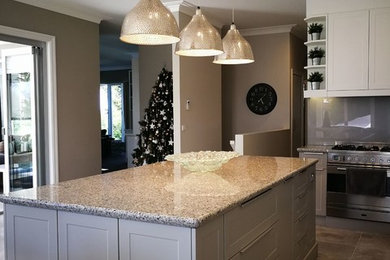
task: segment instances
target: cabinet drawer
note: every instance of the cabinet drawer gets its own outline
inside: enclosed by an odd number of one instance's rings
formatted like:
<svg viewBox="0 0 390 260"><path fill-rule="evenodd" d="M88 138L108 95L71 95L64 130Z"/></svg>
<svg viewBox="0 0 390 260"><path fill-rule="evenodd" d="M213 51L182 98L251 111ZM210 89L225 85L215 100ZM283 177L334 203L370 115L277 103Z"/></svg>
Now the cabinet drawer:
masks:
<svg viewBox="0 0 390 260"><path fill-rule="evenodd" d="M293 188L294 198L295 198L304 191L309 182L309 172L308 170L304 170L306 171L300 173L294 177L293 182Z"/></svg>
<svg viewBox="0 0 390 260"><path fill-rule="evenodd" d="M278 259L278 222L274 224L251 242L246 246L238 253L231 258L231 260L242 260L265 259Z"/></svg>
<svg viewBox="0 0 390 260"><path fill-rule="evenodd" d="M314 195L312 194L314 193L310 192L310 186L311 185L307 184L303 186L302 187L297 195L294 200L294 216L293 221L299 220L297 219L306 213L310 205L310 200L314 199L309 197Z"/></svg>
<svg viewBox="0 0 390 260"><path fill-rule="evenodd" d="M308 211L307 211L296 220L295 225L294 240L295 242L300 241L303 237L308 231L310 227L310 220Z"/></svg>
<svg viewBox="0 0 390 260"><path fill-rule="evenodd" d="M306 230L296 242L295 241L294 248L294 258L298 260L304 259L306 255L313 246L315 243L315 219L313 218L307 217L306 220L307 223Z"/></svg>
<svg viewBox="0 0 390 260"><path fill-rule="evenodd" d="M228 259L241 250L271 226L277 219L277 198L275 189L271 189L266 191L254 198L233 209L224 215L225 242L226 256Z"/></svg>

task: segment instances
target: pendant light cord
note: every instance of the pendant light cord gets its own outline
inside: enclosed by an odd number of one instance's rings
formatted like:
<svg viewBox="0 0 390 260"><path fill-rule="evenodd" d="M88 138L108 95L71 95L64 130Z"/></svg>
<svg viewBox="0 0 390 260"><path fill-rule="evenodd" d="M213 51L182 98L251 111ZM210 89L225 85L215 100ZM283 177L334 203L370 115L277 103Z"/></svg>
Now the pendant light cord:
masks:
<svg viewBox="0 0 390 260"><path fill-rule="evenodd" d="M234 7L232 10L232 24L235 24L235 18Z"/></svg>

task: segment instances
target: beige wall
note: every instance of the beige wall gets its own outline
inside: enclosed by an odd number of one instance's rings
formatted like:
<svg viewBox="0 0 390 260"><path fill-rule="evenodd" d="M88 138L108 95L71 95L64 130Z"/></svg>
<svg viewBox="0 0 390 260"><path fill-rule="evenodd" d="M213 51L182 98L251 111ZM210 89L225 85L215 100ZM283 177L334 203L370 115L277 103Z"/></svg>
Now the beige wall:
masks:
<svg viewBox="0 0 390 260"><path fill-rule="evenodd" d="M223 133L222 146L224 150L231 150L228 140L233 140L235 134L251 132L255 132L284 129L289 129L290 123L290 33L281 33L277 34L262 35L246 37L252 47L255 59L254 63L245 65L229 66L223 66L222 71L222 89ZM246 104L246 96L249 89L257 83L267 83L274 87L278 96L277 104L273 111L265 115L256 115L249 110Z"/></svg>
<svg viewBox="0 0 390 260"><path fill-rule="evenodd" d="M174 103L181 105L175 107L175 153L180 152L184 152L206 150L221 150L222 132L221 77L221 66L212 63L214 57L179 57L173 53L174 81ZM175 13L175 17L179 22L179 26L182 30L192 18L184 13ZM189 110L186 109L187 100L189 100Z"/></svg>
<svg viewBox="0 0 390 260"><path fill-rule="evenodd" d="M161 71L164 66L168 71L172 71L172 45L162 45L160 46L139 46L139 76L140 114L140 118L142 121L144 114L145 110L148 106L150 97L158 75Z"/></svg>
<svg viewBox="0 0 390 260"><path fill-rule="evenodd" d="M60 181L77 178L100 173L101 165L99 98L99 28L98 24L93 23L9 0L1 0L0 13L0 24L6 26L52 35L56 37L57 85L58 131L59 163L59 177Z"/></svg>
<svg viewBox="0 0 390 260"><path fill-rule="evenodd" d="M181 152L197 151L204 150L221 150L222 128L221 85L221 66L212 63L214 57L202 58L183 57L179 59L181 64L180 73L180 93L181 125L183 128L181 134ZM190 100L190 109L186 111L186 101Z"/></svg>

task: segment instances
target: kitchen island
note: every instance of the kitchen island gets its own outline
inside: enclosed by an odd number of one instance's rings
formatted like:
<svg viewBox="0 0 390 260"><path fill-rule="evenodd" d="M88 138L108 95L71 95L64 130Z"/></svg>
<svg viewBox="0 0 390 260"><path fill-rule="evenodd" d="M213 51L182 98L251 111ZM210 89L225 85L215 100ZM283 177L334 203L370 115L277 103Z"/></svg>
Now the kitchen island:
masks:
<svg viewBox="0 0 390 260"><path fill-rule="evenodd" d="M5 231L7 259L151 259L187 260L204 259L305 259L315 259L317 251L315 239L315 186L315 160L307 159L272 157L241 156L230 160L215 172L190 172L177 163L165 162L60 183L16 192L0 196L0 201L5 202Z"/></svg>

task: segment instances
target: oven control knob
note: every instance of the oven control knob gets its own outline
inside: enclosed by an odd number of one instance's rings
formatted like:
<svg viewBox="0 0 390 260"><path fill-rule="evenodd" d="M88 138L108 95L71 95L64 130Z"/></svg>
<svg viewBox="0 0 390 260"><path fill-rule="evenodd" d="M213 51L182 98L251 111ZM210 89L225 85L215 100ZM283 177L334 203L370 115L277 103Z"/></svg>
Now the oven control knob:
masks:
<svg viewBox="0 0 390 260"><path fill-rule="evenodd" d="M370 162L374 163L375 162L375 158L371 158L370 161Z"/></svg>
<svg viewBox="0 0 390 260"><path fill-rule="evenodd" d="M379 159L379 163L383 163L383 159Z"/></svg>
<svg viewBox="0 0 390 260"><path fill-rule="evenodd" d="M390 163L390 159L389 160L388 158L387 163Z"/></svg>
<svg viewBox="0 0 390 260"><path fill-rule="evenodd" d="M355 157L355 161L358 162L359 161L359 157Z"/></svg>
<svg viewBox="0 0 390 260"><path fill-rule="evenodd" d="M351 157L349 155L347 158L347 161L351 161Z"/></svg>

